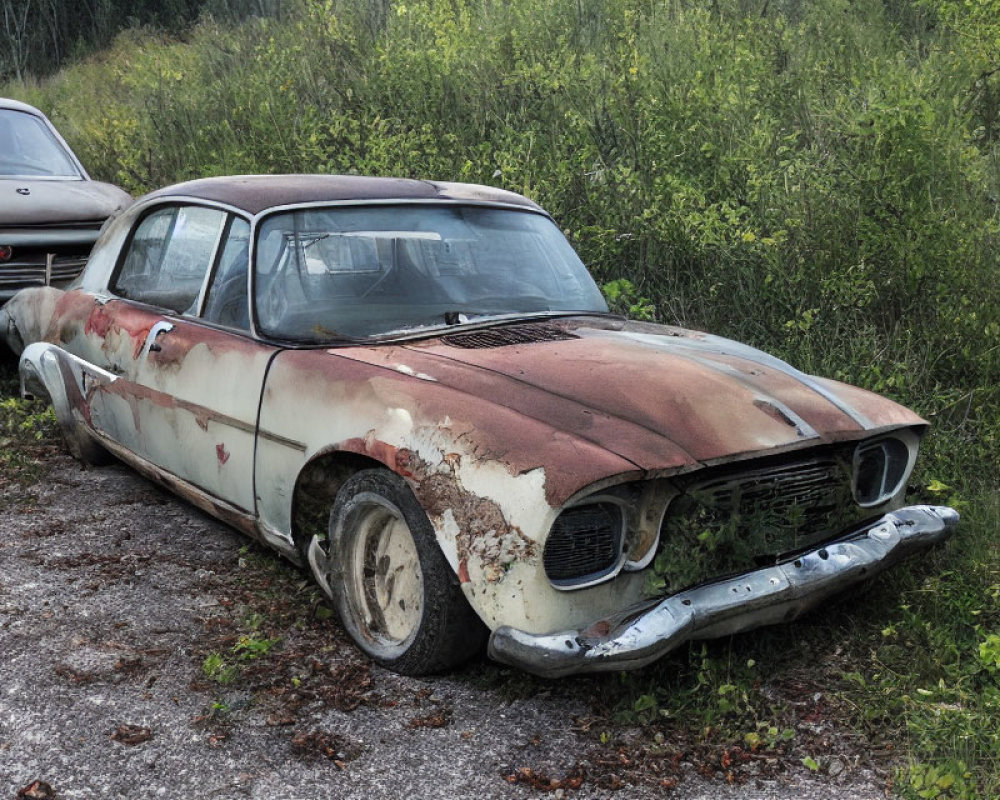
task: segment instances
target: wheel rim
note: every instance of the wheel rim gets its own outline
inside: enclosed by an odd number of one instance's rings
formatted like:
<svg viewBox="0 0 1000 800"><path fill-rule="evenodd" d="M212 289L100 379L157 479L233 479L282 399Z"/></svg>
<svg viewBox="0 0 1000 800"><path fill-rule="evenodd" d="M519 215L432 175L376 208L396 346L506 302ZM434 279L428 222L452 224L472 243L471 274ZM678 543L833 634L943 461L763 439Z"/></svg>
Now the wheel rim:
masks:
<svg viewBox="0 0 1000 800"><path fill-rule="evenodd" d="M423 612L423 581L417 548L408 525L397 507L379 496L365 493L357 497L355 506L344 521L352 533L349 537L349 552L345 553L345 571L343 587L353 616L363 636L380 655L388 655L403 649L419 628Z"/></svg>

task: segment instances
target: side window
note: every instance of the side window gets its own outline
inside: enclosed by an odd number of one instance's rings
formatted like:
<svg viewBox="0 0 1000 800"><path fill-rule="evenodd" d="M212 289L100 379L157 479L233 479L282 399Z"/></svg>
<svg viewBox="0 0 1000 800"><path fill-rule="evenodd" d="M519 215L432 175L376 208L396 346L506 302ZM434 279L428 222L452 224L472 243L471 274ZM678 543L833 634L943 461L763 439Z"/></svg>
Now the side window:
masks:
<svg viewBox="0 0 1000 800"><path fill-rule="evenodd" d="M216 271L208 290L202 318L219 324L244 330L249 330L249 313L247 289L248 279L249 243L250 225L243 219L235 216L230 223Z"/></svg>
<svg viewBox="0 0 1000 800"><path fill-rule="evenodd" d="M192 206L171 206L156 210L143 218L135 230L120 270L111 289L120 296L166 308L178 313L184 312L197 302L203 281L211 263L226 215L221 210Z"/></svg>

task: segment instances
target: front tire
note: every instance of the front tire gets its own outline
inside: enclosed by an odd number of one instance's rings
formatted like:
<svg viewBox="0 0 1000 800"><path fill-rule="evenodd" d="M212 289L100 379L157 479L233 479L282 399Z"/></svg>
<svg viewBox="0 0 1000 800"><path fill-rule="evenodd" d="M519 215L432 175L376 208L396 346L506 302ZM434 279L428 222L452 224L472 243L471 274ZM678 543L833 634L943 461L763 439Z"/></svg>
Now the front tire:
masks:
<svg viewBox="0 0 1000 800"><path fill-rule="evenodd" d="M429 519L404 481L388 470L374 469L357 472L341 486L330 514L326 541L314 536L307 549L308 561L318 582L332 598L343 625L359 647L380 664L403 674L417 675L450 669L482 650L487 630L465 600L456 577L441 551Z"/></svg>

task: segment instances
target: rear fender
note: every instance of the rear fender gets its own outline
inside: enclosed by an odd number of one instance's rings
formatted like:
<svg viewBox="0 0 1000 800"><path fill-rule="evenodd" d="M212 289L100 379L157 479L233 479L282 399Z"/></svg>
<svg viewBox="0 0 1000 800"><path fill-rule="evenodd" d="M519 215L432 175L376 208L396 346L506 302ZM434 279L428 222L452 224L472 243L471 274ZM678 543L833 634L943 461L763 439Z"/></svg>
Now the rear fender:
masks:
<svg viewBox="0 0 1000 800"><path fill-rule="evenodd" d="M84 463L93 464L106 463L109 459L108 453L94 438L91 431L88 389L96 384L109 383L119 379L114 375L85 362L54 344L43 342L37 342L26 346L21 355L19 365L21 397L35 397L50 400L70 454Z"/></svg>

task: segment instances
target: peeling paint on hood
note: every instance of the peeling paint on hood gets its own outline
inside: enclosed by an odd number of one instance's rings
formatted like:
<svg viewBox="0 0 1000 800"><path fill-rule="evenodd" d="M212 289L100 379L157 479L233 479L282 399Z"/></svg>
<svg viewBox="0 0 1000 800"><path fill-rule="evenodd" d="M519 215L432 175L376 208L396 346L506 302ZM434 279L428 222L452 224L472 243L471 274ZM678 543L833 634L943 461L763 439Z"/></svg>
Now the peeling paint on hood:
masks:
<svg viewBox="0 0 1000 800"><path fill-rule="evenodd" d="M764 352L723 338L661 326L626 326L619 330L581 320L566 323L575 336L566 340L470 349L453 347L441 338L392 347L338 349L339 355L391 369L400 363L442 384L515 411L596 444L646 470L677 469L774 449L785 449L828 441L858 438L875 429L924 424L918 416L895 403L865 391L808 376Z"/></svg>

